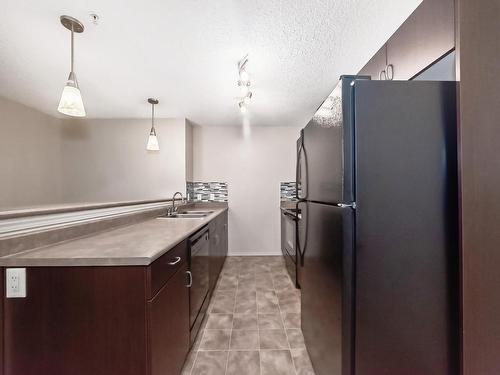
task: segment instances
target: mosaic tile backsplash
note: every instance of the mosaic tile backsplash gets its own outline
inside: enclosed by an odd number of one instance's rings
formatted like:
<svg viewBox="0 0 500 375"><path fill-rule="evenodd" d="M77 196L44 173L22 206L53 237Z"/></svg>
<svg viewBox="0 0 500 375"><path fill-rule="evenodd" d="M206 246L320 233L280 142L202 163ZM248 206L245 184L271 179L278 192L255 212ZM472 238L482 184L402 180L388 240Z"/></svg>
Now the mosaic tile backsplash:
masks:
<svg viewBox="0 0 500 375"><path fill-rule="evenodd" d="M281 182L280 185L280 196L282 201L285 201L296 200L296 183L294 182Z"/></svg>
<svg viewBox="0 0 500 375"><path fill-rule="evenodd" d="M186 194L188 201L193 202L228 202L228 184L225 182L186 182Z"/></svg>

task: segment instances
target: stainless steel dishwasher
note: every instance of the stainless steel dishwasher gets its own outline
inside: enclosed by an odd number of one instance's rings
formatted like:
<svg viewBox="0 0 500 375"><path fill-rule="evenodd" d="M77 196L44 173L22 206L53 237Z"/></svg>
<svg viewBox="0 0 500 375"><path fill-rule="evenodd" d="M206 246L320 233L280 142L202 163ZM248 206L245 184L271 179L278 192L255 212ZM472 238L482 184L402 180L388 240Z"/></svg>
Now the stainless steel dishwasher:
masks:
<svg viewBox="0 0 500 375"><path fill-rule="evenodd" d="M191 343L193 343L199 330L207 309L209 301L207 297L209 289L209 235L208 226L198 232L189 239L189 254L190 296L190 329Z"/></svg>

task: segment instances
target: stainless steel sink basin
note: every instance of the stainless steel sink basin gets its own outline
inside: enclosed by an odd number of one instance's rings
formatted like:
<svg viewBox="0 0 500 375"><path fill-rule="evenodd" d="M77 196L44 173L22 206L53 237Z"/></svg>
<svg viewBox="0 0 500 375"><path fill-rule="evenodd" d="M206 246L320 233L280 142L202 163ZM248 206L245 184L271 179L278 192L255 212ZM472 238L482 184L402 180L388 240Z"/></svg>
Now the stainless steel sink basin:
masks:
<svg viewBox="0 0 500 375"><path fill-rule="evenodd" d="M163 215L157 218L189 218L194 219L192 218L202 219L209 215L208 214L202 213L178 213L174 214L168 215Z"/></svg>
<svg viewBox="0 0 500 375"><path fill-rule="evenodd" d="M179 211L180 214L199 214L208 215L214 212L215 211L210 211L194 210L190 210L184 209Z"/></svg>

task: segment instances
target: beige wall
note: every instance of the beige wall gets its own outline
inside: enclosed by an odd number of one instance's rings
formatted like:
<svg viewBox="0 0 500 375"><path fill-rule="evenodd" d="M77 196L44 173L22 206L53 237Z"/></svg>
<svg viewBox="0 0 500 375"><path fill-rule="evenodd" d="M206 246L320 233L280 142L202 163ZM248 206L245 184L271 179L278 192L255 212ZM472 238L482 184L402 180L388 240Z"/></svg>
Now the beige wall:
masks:
<svg viewBox="0 0 500 375"><path fill-rule="evenodd" d="M262 254L267 255L280 254L280 198L279 185L281 181L295 181L295 158L296 140L299 135L299 129L287 127L260 127L250 128L244 133L241 127L203 127L195 126L193 133L194 164L193 175L195 181L219 181L228 183L229 195L229 252L233 255L241 255Z"/></svg>
<svg viewBox="0 0 500 375"><path fill-rule="evenodd" d="M184 119L157 119L157 130L160 146L160 152L148 152L145 147L150 128L150 119L80 120L58 119L0 97L0 209L62 203L75 203L154 199L171 197L175 191L185 192L186 173L192 173L192 161L186 157L191 151L190 132Z"/></svg>
<svg viewBox="0 0 500 375"><path fill-rule="evenodd" d="M61 157L61 121L20 104L8 100L0 97L0 209L12 207L28 206L57 203L62 202Z"/></svg>
<svg viewBox="0 0 500 375"><path fill-rule="evenodd" d="M101 120L86 119L86 120L65 121L62 138L64 195L64 200L69 202L82 201L88 202L133 200L169 198L177 191L185 192L186 170L185 154L186 150L185 119L156 119L155 124L160 146L160 152L146 151L146 145L151 123L143 119L123 119Z"/></svg>

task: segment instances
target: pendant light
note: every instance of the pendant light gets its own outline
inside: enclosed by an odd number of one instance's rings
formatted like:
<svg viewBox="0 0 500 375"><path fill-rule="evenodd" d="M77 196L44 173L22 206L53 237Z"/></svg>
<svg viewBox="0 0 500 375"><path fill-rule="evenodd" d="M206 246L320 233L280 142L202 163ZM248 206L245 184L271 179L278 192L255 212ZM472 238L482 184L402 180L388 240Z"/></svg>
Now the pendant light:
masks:
<svg viewBox="0 0 500 375"><path fill-rule="evenodd" d="M149 151L159 151L159 144L154 124L154 114L155 116L154 106L160 102L156 99L152 98L148 98L148 102L152 105L152 125L148 139L147 145L146 149Z"/></svg>
<svg viewBox="0 0 500 375"><path fill-rule="evenodd" d="M85 117L86 113L75 73L74 72L74 33L81 33L85 30L83 24L75 18L64 15L60 17L61 24L67 29L71 31L71 70L66 84L63 90L58 108L59 112L69 116L78 117Z"/></svg>

